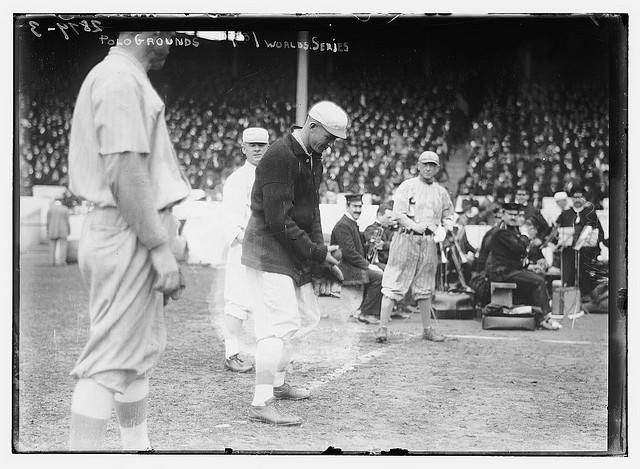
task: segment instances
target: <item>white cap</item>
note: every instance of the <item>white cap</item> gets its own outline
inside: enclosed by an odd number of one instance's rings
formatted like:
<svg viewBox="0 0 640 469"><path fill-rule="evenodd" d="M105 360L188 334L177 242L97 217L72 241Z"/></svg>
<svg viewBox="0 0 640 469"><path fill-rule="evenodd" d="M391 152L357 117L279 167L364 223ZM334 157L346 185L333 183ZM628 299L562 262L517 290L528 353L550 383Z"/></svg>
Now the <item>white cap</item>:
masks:
<svg viewBox="0 0 640 469"><path fill-rule="evenodd" d="M346 138L346 129L348 121L348 117L346 113L342 108L330 101L322 101L315 104L309 111L308 115L320 123L326 131L335 136L341 138Z"/></svg>
<svg viewBox="0 0 640 469"><path fill-rule="evenodd" d="M419 156L418 161L420 163L434 163L439 166L439 158L437 154L435 152L431 151L425 151Z"/></svg>
<svg viewBox="0 0 640 469"><path fill-rule="evenodd" d="M562 191L554 194L554 196L553 196L556 201L567 200L568 196L566 192Z"/></svg>
<svg viewBox="0 0 640 469"><path fill-rule="evenodd" d="M251 127L244 130L242 135L242 139L243 143L262 143L269 144L269 137L267 129L256 127Z"/></svg>

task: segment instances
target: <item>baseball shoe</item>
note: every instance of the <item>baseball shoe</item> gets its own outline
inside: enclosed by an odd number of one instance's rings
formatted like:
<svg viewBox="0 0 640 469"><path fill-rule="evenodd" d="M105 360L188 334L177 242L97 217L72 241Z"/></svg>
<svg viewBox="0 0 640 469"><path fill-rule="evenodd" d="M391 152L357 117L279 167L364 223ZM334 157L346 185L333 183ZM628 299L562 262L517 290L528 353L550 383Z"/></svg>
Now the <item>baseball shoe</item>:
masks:
<svg viewBox="0 0 640 469"><path fill-rule="evenodd" d="M387 334L387 328L385 327L380 327L377 332L375 338L376 342L381 343L386 343L388 339Z"/></svg>
<svg viewBox="0 0 640 469"><path fill-rule="evenodd" d="M307 390L294 387L287 383L284 383L282 386L274 387L273 392L275 398L281 400L300 400L307 399L311 397L311 393Z"/></svg>
<svg viewBox="0 0 640 469"><path fill-rule="evenodd" d="M435 330L433 328L429 327L429 328L423 330L423 339L426 340L436 342L442 342L445 340L445 336L439 333Z"/></svg>
<svg viewBox="0 0 640 469"><path fill-rule="evenodd" d="M380 323L379 319L377 317L370 315L361 315L357 318L359 322L362 322L366 324L371 324L376 325Z"/></svg>
<svg viewBox="0 0 640 469"><path fill-rule="evenodd" d="M229 357L224 359L224 366L227 370L240 373L246 373L253 370L253 365L249 364L245 364L243 360L239 356L237 353Z"/></svg>
<svg viewBox="0 0 640 469"><path fill-rule="evenodd" d="M397 311L393 313L392 313L390 317L392 319L403 319L401 320L409 319L410 317L410 315L402 313L403 312Z"/></svg>
<svg viewBox="0 0 640 469"><path fill-rule="evenodd" d="M254 406L252 405L249 411L249 418L252 420L258 421L274 425L283 426L290 426L299 425L302 423L302 419L296 416L284 414L276 407L275 402L276 402L275 398L271 398L266 401L264 406Z"/></svg>

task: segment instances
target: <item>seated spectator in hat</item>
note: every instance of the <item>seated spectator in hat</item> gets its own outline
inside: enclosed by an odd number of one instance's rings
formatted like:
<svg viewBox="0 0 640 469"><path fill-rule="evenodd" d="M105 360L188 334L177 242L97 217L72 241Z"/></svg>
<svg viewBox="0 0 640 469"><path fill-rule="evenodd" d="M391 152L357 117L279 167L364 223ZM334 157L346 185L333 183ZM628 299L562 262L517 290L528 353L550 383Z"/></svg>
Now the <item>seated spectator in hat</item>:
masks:
<svg viewBox="0 0 640 469"><path fill-rule="evenodd" d="M530 240L535 236L530 230L525 234L520 231L525 222L524 208L521 204L513 203L505 203L502 222L491 238L490 252L486 268L490 282L511 282L517 285L515 294L516 302L537 307L541 312L536 315L536 322L539 327L555 330L560 327L550 319L551 308L545 280L543 276L529 269L527 259Z"/></svg>
<svg viewBox="0 0 640 469"><path fill-rule="evenodd" d="M479 205L478 201L472 198L462 200L462 212L457 219L456 224L463 227L467 225L475 225L480 224L480 216Z"/></svg>
<svg viewBox="0 0 640 469"><path fill-rule="evenodd" d="M373 205L379 205L383 202L386 197L386 188L384 182L379 174L373 176L371 183L368 184L365 192L371 194L371 200Z"/></svg>
<svg viewBox="0 0 640 469"><path fill-rule="evenodd" d="M516 189L514 202L521 205L524 207L524 212L525 220L531 220L537 231L537 235L542 239L550 233L551 229L548 223L538 208L536 208L530 200L531 196L530 191L526 186L521 186Z"/></svg>
<svg viewBox="0 0 640 469"><path fill-rule="evenodd" d="M368 324L379 324L380 307L382 296L381 289L382 269L376 265L367 260L363 239L357 223L362 211L362 194L346 194L346 212L333 228L331 235L331 245L338 245L342 251L342 259L338 266L344 276L343 285L362 285L364 288L361 312L357 319Z"/></svg>

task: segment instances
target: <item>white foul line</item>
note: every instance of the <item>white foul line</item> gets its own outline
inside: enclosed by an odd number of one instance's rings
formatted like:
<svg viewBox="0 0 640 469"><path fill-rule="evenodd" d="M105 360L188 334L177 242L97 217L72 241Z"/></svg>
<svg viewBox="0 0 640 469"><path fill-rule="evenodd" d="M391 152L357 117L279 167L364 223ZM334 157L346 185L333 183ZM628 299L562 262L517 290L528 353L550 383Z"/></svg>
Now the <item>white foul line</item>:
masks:
<svg viewBox="0 0 640 469"><path fill-rule="evenodd" d="M516 341L521 339L519 337L515 337L493 336L486 336L466 335L447 335L447 337L458 338L478 339L499 340Z"/></svg>
<svg viewBox="0 0 640 469"><path fill-rule="evenodd" d="M548 340L543 340L543 342L545 342L563 344L585 345L606 345L606 343L604 342L581 341L563 340L557 340L552 339Z"/></svg>
<svg viewBox="0 0 640 469"><path fill-rule="evenodd" d="M356 366L369 362L374 358L380 357L387 352L387 351L396 347L396 345L391 345L381 349L372 351L357 357L353 363L348 363L330 372L324 376L313 381L307 387L311 392L334 380L349 371L354 370Z"/></svg>

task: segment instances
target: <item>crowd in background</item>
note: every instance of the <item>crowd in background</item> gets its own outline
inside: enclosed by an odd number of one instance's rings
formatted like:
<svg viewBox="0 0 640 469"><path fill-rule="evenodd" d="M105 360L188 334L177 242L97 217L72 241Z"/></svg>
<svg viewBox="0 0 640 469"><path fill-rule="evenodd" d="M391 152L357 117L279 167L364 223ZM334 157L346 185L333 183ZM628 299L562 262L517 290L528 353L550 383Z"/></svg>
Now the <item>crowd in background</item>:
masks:
<svg viewBox="0 0 640 469"><path fill-rule="evenodd" d="M542 197L580 186L597 206L609 194L608 156L608 107L606 90L597 91L577 84L565 87L552 82L515 84L512 89L498 84L485 90L479 111L470 113L455 85L445 80L399 80L392 85L387 77L371 77L365 80L310 77L309 104L327 98L341 104L351 119L348 138L338 141L324 158L326 176L320 192L324 202L333 202L337 193L371 193L373 204L388 199L402 181L416 175L416 156L426 149L436 151L444 162L440 180L446 180L446 162L453 145L461 145L469 156L465 175L459 182L456 195L492 195L500 200L522 184L530 189L533 204L539 206ZM244 162L240 140L243 128L256 125L267 128L272 141L280 137L295 121L295 82L291 80L263 80L259 75L239 80L228 74L216 74L165 92L168 126L177 155L193 188L203 189L209 200L220 200L226 177ZM21 193L28 194L33 184L67 185L68 136L75 97L72 93L48 93L45 89L19 93L19 140ZM452 138L455 128L464 139Z"/></svg>
<svg viewBox="0 0 640 469"><path fill-rule="evenodd" d="M529 188L534 206L540 206L541 198L551 196L560 191L570 191L578 187L585 191L587 199L599 205L603 199L609 196L609 123L606 90L596 90L575 85L564 87L554 83L535 84L523 83L513 94L497 89L489 89L480 113L472 121L467 148L469 155L466 174L459 182L458 195L493 195L498 199L502 199L519 187Z"/></svg>

